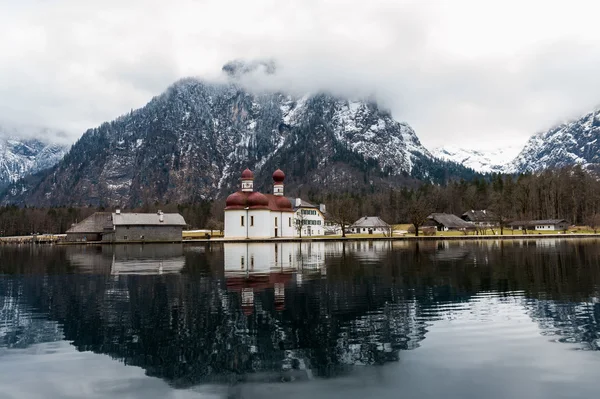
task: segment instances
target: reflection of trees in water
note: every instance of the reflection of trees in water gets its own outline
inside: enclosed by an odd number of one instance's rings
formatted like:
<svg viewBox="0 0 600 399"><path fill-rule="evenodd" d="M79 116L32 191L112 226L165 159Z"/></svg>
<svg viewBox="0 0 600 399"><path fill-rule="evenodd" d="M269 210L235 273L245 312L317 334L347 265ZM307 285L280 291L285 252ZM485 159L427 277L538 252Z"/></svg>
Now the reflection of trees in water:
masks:
<svg viewBox="0 0 600 399"><path fill-rule="evenodd" d="M594 243L558 242L551 246L534 245L530 242L488 242L439 244L434 242L393 244L375 251L379 260L374 262L369 245L354 252L351 246L334 251L326 247L325 267L328 273L299 276L291 274L285 285L269 280L259 288L253 285L251 309L242 307L244 288L232 290L222 271L223 255L218 247L198 247L184 252L185 264L182 274L113 276L108 273L68 274L78 270L69 260L74 258L70 248L41 253L28 250L22 255L11 254L11 267L2 267L2 273L31 275L0 280L0 299L13 311L1 313L12 328L10 342L32 343L57 338L22 317L39 319L39 315L58 322L66 339L79 349L108 354L129 364L143 367L149 375L160 377L179 387L209 381L232 381L242 379L280 379L289 374L302 379L310 375L334 376L355 365L380 364L398 359L402 350L416 348L427 333L426 324L453 310L440 304L468 303L480 292L495 292L500 299L519 291L528 298L524 303L532 317L546 334L557 334L559 340L593 343L599 332L600 305L581 303L597 297L600 278L600 248ZM103 254L90 251L95 266ZM17 306L28 309L26 316L17 316ZM14 339L16 330L23 337L28 335L39 338ZM10 346L7 332L0 345Z"/></svg>
<svg viewBox="0 0 600 399"><path fill-rule="evenodd" d="M528 310L528 314L537 322L541 329L543 335L550 336L555 336L557 341L562 342L583 344L583 349L594 350L600 350L600 303L579 303L544 301L534 301L528 300L525 305Z"/></svg>

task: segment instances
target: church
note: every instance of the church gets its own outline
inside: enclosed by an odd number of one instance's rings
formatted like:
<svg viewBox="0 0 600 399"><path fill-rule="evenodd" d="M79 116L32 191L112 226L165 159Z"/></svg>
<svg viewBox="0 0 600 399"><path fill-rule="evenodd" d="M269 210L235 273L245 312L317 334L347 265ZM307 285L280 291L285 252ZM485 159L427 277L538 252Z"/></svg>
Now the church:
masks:
<svg viewBox="0 0 600 399"><path fill-rule="evenodd" d="M279 169L273 173L273 194L265 194L255 191L253 186L254 180L254 173L246 168L241 174L241 190L232 194L227 197L224 218L224 238L253 239L276 238L278 237L287 238L295 237L294 210L289 199L284 196L284 185L285 173Z"/></svg>

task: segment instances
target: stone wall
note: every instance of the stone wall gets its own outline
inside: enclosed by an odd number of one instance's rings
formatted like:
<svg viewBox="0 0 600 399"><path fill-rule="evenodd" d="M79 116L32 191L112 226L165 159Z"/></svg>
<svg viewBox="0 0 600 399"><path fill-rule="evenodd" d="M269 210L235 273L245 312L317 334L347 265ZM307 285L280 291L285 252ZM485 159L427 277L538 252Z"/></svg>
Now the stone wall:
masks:
<svg viewBox="0 0 600 399"><path fill-rule="evenodd" d="M115 226L114 238L111 236L112 242L181 242L183 226Z"/></svg>

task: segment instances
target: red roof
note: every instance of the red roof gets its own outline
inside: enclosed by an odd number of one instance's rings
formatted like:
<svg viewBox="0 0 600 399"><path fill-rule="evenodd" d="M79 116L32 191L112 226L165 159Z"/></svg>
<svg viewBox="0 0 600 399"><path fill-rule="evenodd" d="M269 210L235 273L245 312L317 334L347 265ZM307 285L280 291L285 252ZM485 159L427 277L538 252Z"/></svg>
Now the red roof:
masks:
<svg viewBox="0 0 600 399"><path fill-rule="evenodd" d="M269 201L269 208L271 211L284 212L293 212L293 210L290 200L283 196L276 196L272 194L265 194Z"/></svg>
<svg viewBox="0 0 600 399"><path fill-rule="evenodd" d="M268 209L277 212L294 212L290 200L283 196L276 196L272 194L263 194L259 192L245 192L239 191L232 194L227 197L225 210L239 210L247 208L252 209Z"/></svg>
<svg viewBox="0 0 600 399"><path fill-rule="evenodd" d="M259 192L249 192L247 198L247 206L251 209L269 209L269 199L263 194Z"/></svg>
<svg viewBox="0 0 600 399"><path fill-rule="evenodd" d="M275 183L281 183L283 182L285 178L285 174L284 173L281 169L277 169L273 174L272 177Z"/></svg>
<svg viewBox="0 0 600 399"><path fill-rule="evenodd" d="M224 209L244 209L247 205L247 193L239 191L237 192L232 194L227 197L226 202L226 208Z"/></svg>
<svg viewBox="0 0 600 399"><path fill-rule="evenodd" d="M252 171L250 169L246 168L242 173L241 178L244 179L254 179L254 175Z"/></svg>

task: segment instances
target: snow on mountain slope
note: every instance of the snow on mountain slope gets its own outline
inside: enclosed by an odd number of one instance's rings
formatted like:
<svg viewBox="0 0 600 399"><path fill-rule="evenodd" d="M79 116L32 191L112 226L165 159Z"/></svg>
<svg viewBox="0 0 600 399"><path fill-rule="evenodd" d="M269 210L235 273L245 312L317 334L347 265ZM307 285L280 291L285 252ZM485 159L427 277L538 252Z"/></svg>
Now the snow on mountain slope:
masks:
<svg viewBox="0 0 600 399"><path fill-rule="evenodd" d="M481 173L502 173L506 170L508 162L518 153L519 148L512 146L490 151L466 149L451 146L435 148L432 152L433 156L440 159L457 163Z"/></svg>
<svg viewBox="0 0 600 399"><path fill-rule="evenodd" d="M300 95L248 90L237 79L247 68L237 63L223 67L229 78L225 83L210 82L194 78L181 79L143 107L87 131L52 172L36 181L19 181L6 190L1 202L47 206L69 204L115 204L137 206L146 202L191 202L223 196L237 186L240 171L247 167L253 169L257 177L257 188L270 189L272 171L280 167L287 173L286 188L299 187L333 190L379 186L383 188L413 178L433 181L472 172L436 159L422 145L411 127L394 119L390 113L372 101L342 98L326 93L315 93ZM267 76L276 72L272 66L266 69Z"/></svg>
<svg viewBox="0 0 600 399"><path fill-rule="evenodd" d="M506 171L510 173L539 171L544 169L579 164L585 167L596 168L600 165L600 107L578 119L561 124L545 132L532 136L518 155L508 166Z"/></svg>
<svg viewBox="0 0 600 399"><path fill-rule="evenodd" d="M10 136L5 135L0 128L0 188L4 187L31 173L35 173L41 170L54 166L66 153L67 147L59 144L45 142L38 139L25 138L21 138L15 135L12 131Z"/></svg>

